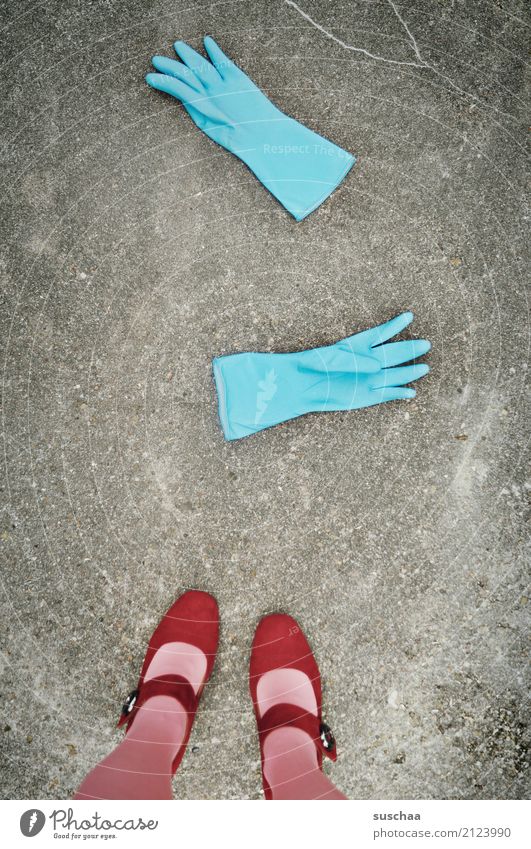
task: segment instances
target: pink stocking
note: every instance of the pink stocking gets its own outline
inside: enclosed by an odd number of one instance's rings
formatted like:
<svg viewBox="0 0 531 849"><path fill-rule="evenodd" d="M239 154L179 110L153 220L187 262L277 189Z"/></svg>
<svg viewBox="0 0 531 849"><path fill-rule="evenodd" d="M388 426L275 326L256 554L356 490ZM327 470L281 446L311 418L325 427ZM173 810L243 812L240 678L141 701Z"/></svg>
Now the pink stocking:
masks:
<svg viewBox="0 0 531 849"><path fill-rule="evenodd" d="M84 778L74 798L81 799L171 799L172 763L186 735L188 721L186 712L180 703L171 696L159 695L149 699L140 707L128 732L121 743ZM144 681L166 674L180 674L188 679L196 692L201 685L206 669L206 658L202 651L193 645L181 643L171 643L163 646L157 651L144 677Z"/></svg>
<svg viewBox="0 0 531 849"><path fill-rule="evenodd" d="M272 731L267 735L264 745L264 775L271 788L273 799L295 800L318 799L340 800L347 799L318 768L316 746L309 734L296 727L285 726ZM257 691L258 704L261 717L272 705L285 703L294 704L317 715L317 705L313 688L309 679L302 671L295 669L276 669L263 675L258 682Z"/></svg>

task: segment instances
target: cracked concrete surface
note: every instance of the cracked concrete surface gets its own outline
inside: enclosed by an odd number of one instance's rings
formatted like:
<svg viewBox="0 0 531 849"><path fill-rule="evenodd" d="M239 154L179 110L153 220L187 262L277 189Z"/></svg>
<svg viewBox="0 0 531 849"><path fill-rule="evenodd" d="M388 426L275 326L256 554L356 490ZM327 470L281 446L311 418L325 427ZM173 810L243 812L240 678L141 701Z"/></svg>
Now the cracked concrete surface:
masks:
<svg viewBox="0 0 531 849"><path fill-rule="evenodd" d="M19 10L2 1L3 195L1 226L2 460L0 550L2 563L1 752L4 798L68 798L88 770L122 738L114 727L123 698L135 683L147 640L162 613L185 587L200 587L216 594L222 613L221 650L174 787L179 798L260 798L259 751L246 679L250 641L259 616L281 608L298 618L314 649L324 678L325 714L338 740L340 760L326 771L351 798L520 798L528 794L527 657L528 596L525 552L527 319L525 210L526 52L530 22L524 2L323 2L80 2L53 1ZM288 350L331 342L408 309L416 312L410 334L432 340L431 374L420 383L416 400L350 413L309 416L232 445L222 441L210 368L212 356L240 350ZM282 109L360 157L341 189L301 225L290 219L240 162L205 138L176 103L148 89L143 80L152 53L167 53L178 37L197 47L209 32Z"/></svg>

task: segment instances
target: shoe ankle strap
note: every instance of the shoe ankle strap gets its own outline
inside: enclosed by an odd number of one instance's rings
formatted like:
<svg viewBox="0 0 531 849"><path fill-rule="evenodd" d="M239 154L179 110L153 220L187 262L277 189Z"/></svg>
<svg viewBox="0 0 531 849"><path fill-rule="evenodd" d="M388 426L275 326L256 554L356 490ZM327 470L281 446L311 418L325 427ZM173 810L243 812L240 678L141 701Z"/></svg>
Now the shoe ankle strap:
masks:
<svg viewBox="0 0 531 849"><path fill-rule="evenodd" d="M128 730L138 710L148 699L161 695L170 696L179 701L189 715L195 714L198 702L198 697L189 681L181 675L163 675L149 680L140 684L138 688L130 693L123 705L118 727L127 724Z"/></svg>
<svg viewBox="0 0 531 849"><path fill-rule="evenodd" d="M263 744L267 735L273 731L285 726L298 728L309 734L315 744L318 751L332 761L337 760L336 742L330 727L318 716L295 705L287 703L273 705L258 721L258 727L261 745Z"/></svg>

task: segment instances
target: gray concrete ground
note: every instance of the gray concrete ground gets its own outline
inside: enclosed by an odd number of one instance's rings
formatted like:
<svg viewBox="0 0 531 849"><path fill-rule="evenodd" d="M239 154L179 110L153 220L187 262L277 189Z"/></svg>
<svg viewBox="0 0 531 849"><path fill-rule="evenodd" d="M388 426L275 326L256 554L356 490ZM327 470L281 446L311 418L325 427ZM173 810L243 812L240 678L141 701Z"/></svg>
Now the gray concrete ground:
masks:
<svg viewBox="0 0 531 849"><path fill-rule="evenodd" d="M284 609L300 619L323 670L326 715L339 740L340 760L326 771L353 798L518 798L526 795L526 591L524 549L525 384L527 355L524 190L526 3L358 0L354 2L179 2L50 0L21 7L3 1L2 70L3 193L1 234L2 350L2 569L1 740L4 798L68 798L87 771L122 738L114 727L122 700L136 680L147 639L163 611L186 586L215 592L222 612L221 651L174 788L180 798L260 798L259 752L246 678L252 630L263 613ZM220 431L210 365L213 355L250 349L286 351L330 342L411 308L417 315L410 334L432 339L431 374L419 384L417 400L357 412L309 416L236 444L225 444ZM171 42L180 37L198 48L205 33L211 33L283 110L360 156L358 164L332 198L302 224L296 224L238 161L204 137L178 105L143 83L152 53L171 53Z"/></svg>

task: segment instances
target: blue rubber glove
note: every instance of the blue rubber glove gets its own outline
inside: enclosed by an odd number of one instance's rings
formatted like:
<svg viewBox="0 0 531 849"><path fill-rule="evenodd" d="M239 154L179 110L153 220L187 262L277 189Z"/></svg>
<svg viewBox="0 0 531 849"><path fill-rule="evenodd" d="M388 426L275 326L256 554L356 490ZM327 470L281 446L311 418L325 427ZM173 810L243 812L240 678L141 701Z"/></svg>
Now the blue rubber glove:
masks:
<svg viewBox="0 0 531 849"><path fill-rule="evenodd" d="M355 162L355 157L281 112L260 90L222 51L212 38L206 36L204 43L210 62L183 42L177 41L174 46L181 62L159 56L153 57L152 62L159 73L148 73L145 80L149 85L180 100L195 123L210 138L243 160L260 181L297 220L301 220L318 207L333 191L343 179Z"/></svg>
<svg viewBox="0 0 531 849"><path fill-rule="evenodd" d="M404 386L429 373L427 364L402 365L427 353L432 346L425 340L409 340L385 344L414 320L412 312L405 312L385 324L349 337L330 346L292 353L243 353L214 358L213 368L218 397L220 419L226 440L235 440L310 412L358 409L393 400L414 398L417 392Z"/></svg>

